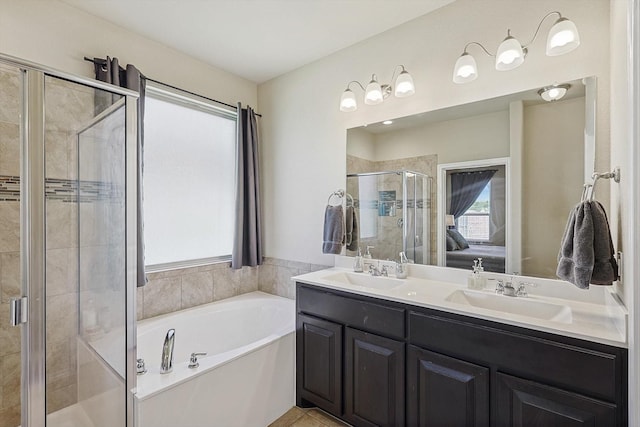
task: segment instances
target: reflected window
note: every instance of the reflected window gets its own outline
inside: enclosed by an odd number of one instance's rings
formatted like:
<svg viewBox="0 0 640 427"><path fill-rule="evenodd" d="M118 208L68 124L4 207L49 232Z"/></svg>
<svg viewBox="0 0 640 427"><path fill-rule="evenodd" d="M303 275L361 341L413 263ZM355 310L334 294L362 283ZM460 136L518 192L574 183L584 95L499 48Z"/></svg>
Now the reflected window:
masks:
<svg viewBox="0 0 640 427"><path fill-rule="evenodd" d="M457 230L469 241L485 242L490 240L490 227L491 205L491 180L485 187L470 208L461 216L457 220Z"/></svg>
<svg viewBox="0 0 640 427"><path fill-rule="evenodd" d="M197 97L166 90L162 87L148 86L145 107L144 130L145 134L143 182L144 186L144 221L146 266L152 268L174 263L191 264L230 259L233 244L234 212L236 129L237 113L233 111L224 110Z"/></svg>

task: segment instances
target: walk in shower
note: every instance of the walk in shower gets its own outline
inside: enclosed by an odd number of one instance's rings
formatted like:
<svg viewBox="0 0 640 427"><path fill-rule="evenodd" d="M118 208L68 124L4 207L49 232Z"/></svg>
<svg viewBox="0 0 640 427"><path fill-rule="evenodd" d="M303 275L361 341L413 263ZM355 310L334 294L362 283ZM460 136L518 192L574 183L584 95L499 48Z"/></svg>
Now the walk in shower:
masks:
<svg viewBox="0 0 640 427"><path fill-rule="evenodd" d="M424 174L407 170L347 174L347 192L354 198L354 204L359 215L359 246L364 254L367 246L373 247L371 251L373 258L397 260L401 251L405 252L408 258L420 264L429 264L431 257L430 211L431 207L431 178ZM348 256L356 253L350 251Z"/></svg>
<svg viewBox="0 0 640 427"><path fill-rule="evenodd" d="M129 390L135 386L135 237L136 93L87 79L79 78L0 54L0 427L76 426L81 427L132 426L132 402Z"/></svg>

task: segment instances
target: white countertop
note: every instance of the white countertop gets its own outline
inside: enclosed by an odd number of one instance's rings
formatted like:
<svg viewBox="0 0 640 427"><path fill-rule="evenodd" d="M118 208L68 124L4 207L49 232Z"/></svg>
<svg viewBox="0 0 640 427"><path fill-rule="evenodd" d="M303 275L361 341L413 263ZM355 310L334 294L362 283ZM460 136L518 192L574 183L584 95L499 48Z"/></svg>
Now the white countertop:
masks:
<svg viewBox="0 0 640 427"><path fill-rule="evenodd" d="M347 273L365 275L367 273L352 273L351 268L335 267L293 277L292 280L337 290L443 311L556 334L626 348L627 344L627 311L610 289L602 287L594 287L589 291L582 291L565 282L552 280L518 277L519 280L535 283L536 287L527 289L528 297L516 297L498 296L502 298L527 299L571 307L572 320L568 323L537 318L448 301L447 297L457 290L467 290L466 285L460 285L470 272L442 267L410 265L408 279L402 279L402 284L387 290L354 285L329 279L337 273ZM495 293L492 289L477 292Z"/></svg>

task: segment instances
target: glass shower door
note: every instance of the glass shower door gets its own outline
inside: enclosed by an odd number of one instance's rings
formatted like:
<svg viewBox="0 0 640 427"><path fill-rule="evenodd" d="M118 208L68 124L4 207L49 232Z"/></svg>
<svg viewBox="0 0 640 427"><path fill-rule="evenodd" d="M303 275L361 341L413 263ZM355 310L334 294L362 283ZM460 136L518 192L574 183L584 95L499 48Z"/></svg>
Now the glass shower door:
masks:
<svg viewBox="0 0 640 427"><path fill-rule="evenodd" d="M47 75L44 79L44 147L45 203L45 274L46 396L47 426L105 427L126 425L126 368L126 285L125 138L125 98L102 90Z"/></svg>
<svg viewBox="0 0 640 427"><path fill-rule="evenodd" d="M21 145L20 141L21 127L22 95L23 83L21 70L14 66L0 63L0 289L1 293L0 306L0 427L16 427L21 424L21 374L22 344L20 328L10 325L10 303L12 298L18 298L22 295L21 284L21 241L20 237L21 219L20 194L21 163L20 158Z"/></svg>

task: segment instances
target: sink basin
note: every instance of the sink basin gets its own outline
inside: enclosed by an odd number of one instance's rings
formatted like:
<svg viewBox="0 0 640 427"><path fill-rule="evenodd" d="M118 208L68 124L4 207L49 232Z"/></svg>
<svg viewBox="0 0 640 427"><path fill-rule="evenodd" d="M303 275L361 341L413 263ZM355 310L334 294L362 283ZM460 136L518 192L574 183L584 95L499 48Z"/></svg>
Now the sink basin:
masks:
<svg viewBox="0 0 640 427"><path fill-rule="evenodd" d="M459 304L506 313L508 313L546 320L564 323L572 323L572 312L570 306L562 305L520 297L510 297L482 292L463 290L457 290L450 294L446 299L447 301Z"/></svg>
<svg viewBox="0 0 640 427"><path fill-rule="evenodd" d="M343 272L324 277L324 280L336 282L343 284L353 285L376 289L383 290L391 289L404 283L404 281L400 279L392 278L381 276L373 276L362 273L352 273Z"/></svg>

